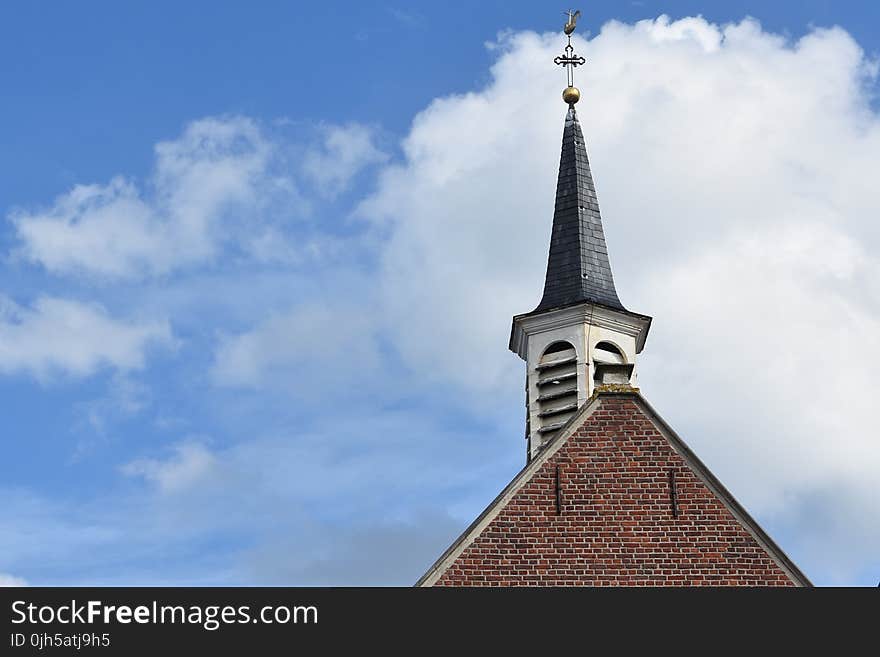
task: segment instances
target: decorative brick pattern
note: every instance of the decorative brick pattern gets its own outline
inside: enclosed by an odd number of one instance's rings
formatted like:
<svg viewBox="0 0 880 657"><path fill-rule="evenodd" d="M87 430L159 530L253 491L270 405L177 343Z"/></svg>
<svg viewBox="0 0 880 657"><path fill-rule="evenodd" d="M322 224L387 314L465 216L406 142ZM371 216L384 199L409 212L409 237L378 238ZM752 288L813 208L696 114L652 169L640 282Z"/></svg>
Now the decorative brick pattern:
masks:
<svg viewBox="0 0 880 657"><path fill-rule="evenodd" d="M465 550L447 568L435 585L518 586L696 586L700 585L791 586L795 583L674 449L631 396L608 396L553 456L543 464ZM669 473L674 475L674 497ZM557 501L557 465L559 474L559 492Z"/></svg>

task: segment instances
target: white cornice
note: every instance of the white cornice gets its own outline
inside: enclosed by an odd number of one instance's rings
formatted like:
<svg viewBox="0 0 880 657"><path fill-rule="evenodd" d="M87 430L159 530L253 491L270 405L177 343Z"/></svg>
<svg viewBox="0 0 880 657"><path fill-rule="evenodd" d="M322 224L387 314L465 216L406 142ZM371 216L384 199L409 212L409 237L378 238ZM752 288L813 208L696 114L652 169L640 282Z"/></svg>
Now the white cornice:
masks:
<svg viewBox="0 0 880 657"><path fill-rule="evenodd" d="M528 337L537 333L579 324L589 324L631 336L636 339L636 353L640 353L643 348L652 318L625 311L620 311L596 304L587 303L548 311L538 314L517 315L513 319L509 348L525 360L527 356Z"/></svg>

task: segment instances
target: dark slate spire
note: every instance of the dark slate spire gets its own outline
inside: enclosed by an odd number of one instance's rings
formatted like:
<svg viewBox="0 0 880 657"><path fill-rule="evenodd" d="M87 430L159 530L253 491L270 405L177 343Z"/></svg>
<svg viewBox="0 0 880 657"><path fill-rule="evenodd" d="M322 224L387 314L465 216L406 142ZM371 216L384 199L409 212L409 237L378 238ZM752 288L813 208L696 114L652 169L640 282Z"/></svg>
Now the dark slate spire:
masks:
<svg viewBox="0 0 880 657"><path fill-rule="evenodd" d="M574 107L570 105L565 123L548 262L543 297L535 312L586 302L594 302L614 309L625 310L619 300L615 289L606 246L598 203L583 136Z"/></svg>

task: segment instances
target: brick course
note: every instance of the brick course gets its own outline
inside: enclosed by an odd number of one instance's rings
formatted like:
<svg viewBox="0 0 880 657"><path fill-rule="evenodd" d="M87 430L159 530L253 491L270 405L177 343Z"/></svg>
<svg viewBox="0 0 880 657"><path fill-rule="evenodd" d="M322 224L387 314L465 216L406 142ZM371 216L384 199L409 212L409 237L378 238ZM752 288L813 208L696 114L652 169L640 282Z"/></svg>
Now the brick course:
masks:
<svg viewBox="0 0 880 657"><path fill-rule="evenodd" d="M447 568L435 585L472 586L696 586L700 585L775 586L795 585L786 573L695 473L630 396L610 396L602 399L600 405L535 474L522 486L476 538ZM675 478L676 502L673 506L670 470ZM557 513L556 473L558 465L560 494Z"/></svg>

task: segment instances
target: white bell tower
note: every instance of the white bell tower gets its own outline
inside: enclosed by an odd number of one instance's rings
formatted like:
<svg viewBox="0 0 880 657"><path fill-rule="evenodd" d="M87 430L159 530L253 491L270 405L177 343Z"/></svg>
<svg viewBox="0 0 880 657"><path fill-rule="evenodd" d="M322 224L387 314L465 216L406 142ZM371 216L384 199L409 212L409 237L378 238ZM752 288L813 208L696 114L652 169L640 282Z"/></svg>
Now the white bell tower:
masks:
<svg viewBox="0 0 880 657"><path fill-rule="evenodd" d="M590 397L598 385L635 387L637 382L636 357L642 351L652 319L625 309L619 300L613 281L596 194L581 128L574 107L581 95L571 81L571 69L585 61L573 53L570 42L565 54L556 61L569 67L569 86L562 95L569 107L565 122L548 263L542 300L533 312L514 316L509 347L526 362L527 457L530 461Z"/></svg>
<svg viewBox="0 0 880 657"><path fill-rule="evenodd" d="M637 387L636 358L644 345L651 318L613 309L594 303L581 303L576 305L516 316L513 321L510 348L527 363L526 389L528 458L533 457L592 395L598 385Z"/></svg>

